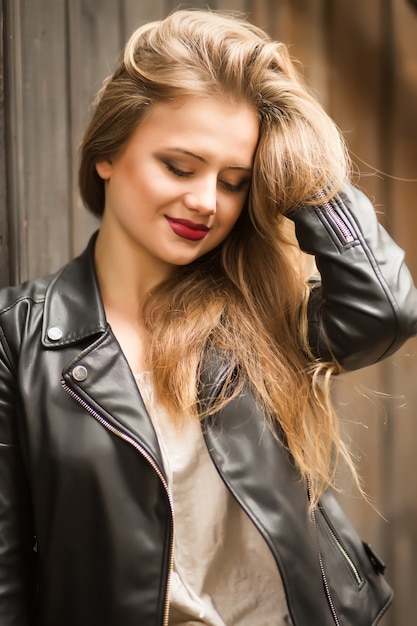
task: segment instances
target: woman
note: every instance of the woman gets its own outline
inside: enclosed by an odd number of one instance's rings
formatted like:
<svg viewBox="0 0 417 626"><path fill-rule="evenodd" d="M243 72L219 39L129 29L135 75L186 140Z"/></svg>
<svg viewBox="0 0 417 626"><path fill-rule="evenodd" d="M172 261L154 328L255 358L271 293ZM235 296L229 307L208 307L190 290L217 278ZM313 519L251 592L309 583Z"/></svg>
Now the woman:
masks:
<svg viewBox="0 0 417 626"><path fill-rule="evenodd" d="M169 624L327 626L333 624L368 626L377 622L390 602L391 592L382 576L383 566L369 548L364 548L326 489L332 485L338 456L344 456L354 471L329 402L328 383L331 374L375 363L395 351L417 331L417 295L401 251L378 224L369 201L349 184L345 148L333 123L303 86L284 48L251 25L211 12L179 11L164 20L138 28L127 44L123 60L101 90L81 147L80 188L86 206L103 220L86 251L54 276L1 291L0 305L0 621L3 626L157 626ZM294 222L300 248L315 257L322 281L305 282L288 235L288 218Z"/></svg>

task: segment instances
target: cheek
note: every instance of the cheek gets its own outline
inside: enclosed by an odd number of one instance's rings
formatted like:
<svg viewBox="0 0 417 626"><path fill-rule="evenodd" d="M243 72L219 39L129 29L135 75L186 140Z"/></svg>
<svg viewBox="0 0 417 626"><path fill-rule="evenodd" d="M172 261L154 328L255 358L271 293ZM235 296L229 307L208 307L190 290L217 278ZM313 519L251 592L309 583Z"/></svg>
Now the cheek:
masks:
<svg viewBox="0 0 417 626"><path fill-rule="evenodd" d="M246 198L232 199L229 205L223 221L225 227L226 227L230 230L232 229L238 220L241 214L244 209Z"/></svg>
<svg viewBox="0 0 417 626"><path fill-rule="evenodd" d="M156 166L150 166L137 172L134 178L134 184L136 192L147 200L155 204L162 203L176 197L181 193L181 189L177 181L169 177Z"/></svg>
<svg viewBox="0 0 417 626"><path fill-rule="evenodd" d="M157 204L163 196L163 190L161 185L156 184L155 179L150 173L148 174L144 169L136 170L132 169L130 172L126 172L123 183L118 186L118 191L131 208L141 206L150 208Z"/></svg>

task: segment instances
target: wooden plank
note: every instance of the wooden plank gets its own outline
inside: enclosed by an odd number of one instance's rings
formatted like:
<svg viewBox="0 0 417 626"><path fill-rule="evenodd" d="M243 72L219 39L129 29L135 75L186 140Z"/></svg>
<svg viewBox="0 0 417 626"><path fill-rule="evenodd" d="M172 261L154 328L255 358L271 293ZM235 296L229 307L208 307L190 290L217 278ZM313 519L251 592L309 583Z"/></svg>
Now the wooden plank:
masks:
<svg viewBox="0 0 417 626"><path fill-rule="evenodd" d="M241 13L245 14L249 12L250 8L250 4L249 0L218 0L217 4L217 8L222 11L228 11Z"/></svg>
<svg viewBox="0 0 417 626"><path fill-rule="evenodd" d="M113 71L123 44L121 30L121 19L120 4L111 0L73 0L69 4L68 22L69 34L70 99L71 104L70 127L70 152L72 203L71 244L71 255L78 254L85 246L91 234L99 226L99 222L82 204L78 189L78 169L79 159L77 147L90 115L91 104L105 77Z"/></svg>
<svg viewBox="0 0 417 626"><path fill-rule="evenodd" d="M389 517L392 529L388 561L392 571L396 594L396 600L391 615L391 626L412 623L415 610L414 597L417 586L417 507L415 477L417 473L417 458L415 448L417 437L416 409L417 405L417 341L413 340L392 360L390 390L398 399L392 409L390 418L391 438L390 462L387 477L387 488L389 495ZM389 181L390 201L390 229L405 250L408 264L417 280L417 252L415 241L417 230L417 216L415 211L417 188L416 172L417 154L417 42L416 37L417 11L405 2L392 2L391 12L387 17L392 25L390 98L391 114L386 130L388 138L387 153L387 166L393 178Z"/></svg>
<svg viewBox="0 0 417 626"><path fill-rule="evenodd" d="M393 231L399 242L407 252L407 261L415 277L417 277L417 247L414 242L417 229L417 213L415 209L417 190L417 175L416 171L417 155L417 42L416 38L417 20L417 10L404 3L393 3L393 29L394 27L392 58L393 75L392 86L392 121L389 132L391 143L389 154L390 173L393 177L391 182L393 206Z"/></svg>
<svg viewBox="0 0 417 626"><path fill-rule="evenodd" d="M369 194L376 197L377 202L381 204L383 191L378 178L368 176L381 166L381 128L383 112L384 66L384 49L387 44L381 25L381 3L377 0L362 2L355 0L351 2L330 3L328 9L328 53L330 88L329 101L330 112L335 119L345 136L358 169L366 177L361 182Z"/></svg>
<svg viewBox="0 0 417 626"><path fill-rule="evenodd" d="M123 36L126 40L137 26L141 24L156 20L163 19L168 12L165 0L142 0L141 2L137 2L137 0L125 0L122 2L123 10Z"/></svg>
<svg viewBox="0 0 417 626"><path fill-rule="evenodd" d="M290 30L283 37L284 42L289 45L291 54L302 62L302 72L309 87L324 107L329 110L330 104L328 100L329 92L329 67L327 55L327 26L325 10L327 4L321 0L297 0L297 2L289 2L291 9L291 17Z"/></svg>
<svg viewBox="0 0 417 626"><path fill-rule="evenodd" d="M4 47L5 43L4 41L5 27L3 5L0 5L0 287L8 285L10 281L9 258L9 236L8 227L7 204L6 173L6 148L5 125L5 108L4 61Z"/></svg>
<svg viewBox="0 0 417 626"><path fill-rule="evenodd" d="M178 0L166 0L166 14L180 7L187 8L216 9L221 8L219 5L222 0L193 0L189 2L181 4L176 1Z"/></svg>
<svg viewBox="0 0 417 626"><path fill-rule="evenodd" d="M417 467L415 442L417 438L416 409L417 405L417 370L416 366L417 356L417 340L414 339L407 344L395 358L392 369L392 392L397 400L393 407L390 418L392 444L390 457L389 472L386 483L386 488L389 494L389 503L390 541L387 553L387 560L396 595L396 601L392 609L390 626L404 625L412 623L415 611L414 598L417 582L416 560L417 556L417 517L416 484Z"/></svg>
<svg viewBox="0 0 417 626"><path fill-rule="evenodd" d="M28 278L55 270L69 258L69 221L70 211L68 157L68 85L66 47L66 0L21 0L21 34L23 114L24 133L23 137L24 163L25 205L27 218Z"/></svg>
<svg viewBox="0 0 417 626"><path fill-rule="evenodd" d="M328 84L328 65L327 60L326 23L324 17L325 3L321 0L282 0L277 3L270 0L264 3L263 14L257 15L257 11L263 8L254 0L254 18L257 24L265 28L273 38L284 43L289 47L289 52L296 62L300 62L299 68L308 85L314 92L316 96L325 107L327 106Z"/></svg>
<svg viewBox="0 0 417 626"><path fill-rule="evenodd" d="M249 16L252 22L258 26L265 29L268 23L267 16L267 8L265 0L249 0Z"/></svg>
<svg viewBox="0 0 417 626"><path fill-rule="evenodd" d="M22 81L21 35L20 5L10 0L4 3L5 11L5 31L8 35L5 41L5 47L7 62L7 90L5 94L5 105L8 115L6 130L7 159L7 199L9 262L9 268L10 280L12 284L19 282L27 273L27 260L26 221L24 205L23 144Z"/></svg>
<svg viewBox="0 0 417 626"><path fill-rule="evenodd" d="M68 219L69 211L67 157L68 146L67 135L67 98L65 40L65 1L61 0L52 3L48 0L26 1L6 3L10 17L13 36L9 46L12 80L8 101L11 128L10 159L11 171L9 191L9 199L14 225L13 247L18 259L16 263L15 280L20 281L33 276L47 273L59 267L68 257Z"/></svg>

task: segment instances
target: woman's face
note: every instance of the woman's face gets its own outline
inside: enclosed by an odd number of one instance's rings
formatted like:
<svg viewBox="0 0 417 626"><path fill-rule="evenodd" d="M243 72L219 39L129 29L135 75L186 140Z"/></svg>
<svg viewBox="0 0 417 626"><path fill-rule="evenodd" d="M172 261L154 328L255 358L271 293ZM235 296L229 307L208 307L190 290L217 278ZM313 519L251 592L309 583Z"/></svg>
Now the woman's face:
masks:
<svg viewBox="0 0 417 626"><path fill-rule="evenodd" d="M105 180L105 206L102 227L117 245L130 247L144 267L155 264L169 267L188 264L218 246L232 230L244 206L251 178L254 155L258 140L259 126L256 110L247 104L233 105L218 97L184 99L153 105L120 153L110 160L97 162L96 167L99 176Z"/></svg>

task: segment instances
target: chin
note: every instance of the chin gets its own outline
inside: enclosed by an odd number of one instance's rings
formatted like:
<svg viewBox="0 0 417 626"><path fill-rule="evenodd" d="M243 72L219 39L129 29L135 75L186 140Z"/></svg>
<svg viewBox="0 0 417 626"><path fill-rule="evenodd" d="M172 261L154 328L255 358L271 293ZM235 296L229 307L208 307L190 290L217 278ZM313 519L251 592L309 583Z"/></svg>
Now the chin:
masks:
<svg viewBox="0 0 417 626"><path fill-rule="evenodd" d="M172 264L175 265L177 267L183 267L191 264L203 255L198 255L200 256L195 256L191 258L178 259Z"/></svg>
<svg viewBox="0 0 417 626"><path fill-rule="evenodd" d="M207 253L206 250L198 253L190 254L182 254L172 255L170 259L167 259L168 262L175 266L184 266L192 264Z"/></svg>

